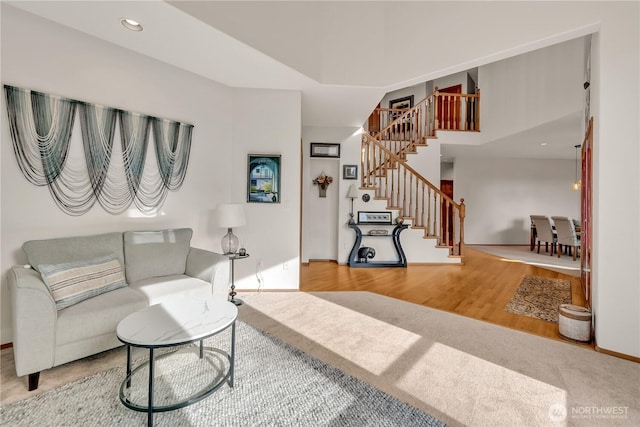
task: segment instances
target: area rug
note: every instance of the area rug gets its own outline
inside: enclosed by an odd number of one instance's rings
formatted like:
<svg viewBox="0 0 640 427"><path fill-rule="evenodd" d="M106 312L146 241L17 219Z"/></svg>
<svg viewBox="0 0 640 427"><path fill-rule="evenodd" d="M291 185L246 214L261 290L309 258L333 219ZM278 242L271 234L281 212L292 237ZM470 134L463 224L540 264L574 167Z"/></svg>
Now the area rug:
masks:
<svg viewBox="0 0 640 427"><path fill-rule="evenodd" d="M556 323L558 322L559 305L571 303L571 289L569 280L545 278L536 276L526 275L520 284L514 295L508 304L504 308L505 311L525 316Z"/></svg>
<svg viewBox="0 0 640 427"><path fill-rule="evenodd" d="M159 426L249 426L446 426L443 422L281 341L238 320L236 334L236 363L234 388L225 385L210 396L193 405L173 411L154 414L154 425ZM146 426L146 414L128 409L119 401L118 392L125 373L124 367L118 367L1 408L0 417L3 425L20 426ZM165 373L162 379L156 377L156 394L161 395L166 392L180 394L183 384L197 382L201 373L188 367L187 359L197 353L196 348L182 348L182 353L156 361L161 365L157 370ZM226 332L206 341L205 345L224 348L230 337ZM204 362L216 366L219 360Z"/></svg>

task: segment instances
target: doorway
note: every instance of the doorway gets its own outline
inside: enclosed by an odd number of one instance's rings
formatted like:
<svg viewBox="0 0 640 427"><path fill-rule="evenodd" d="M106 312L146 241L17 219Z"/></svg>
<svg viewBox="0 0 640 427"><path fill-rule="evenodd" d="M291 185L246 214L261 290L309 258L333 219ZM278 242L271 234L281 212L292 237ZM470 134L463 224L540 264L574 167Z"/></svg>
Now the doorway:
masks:
<svg viewBox="0 0 640 427"><path fill-rule="evenodd" d="M446 237L448 231L448 245L453 247L453 206L450 204L448 204L443 200L441 204L441 226L443 241ZM450 198L453 199L453 180L441 180L440 184L440 188L443 193Z"/></svg>

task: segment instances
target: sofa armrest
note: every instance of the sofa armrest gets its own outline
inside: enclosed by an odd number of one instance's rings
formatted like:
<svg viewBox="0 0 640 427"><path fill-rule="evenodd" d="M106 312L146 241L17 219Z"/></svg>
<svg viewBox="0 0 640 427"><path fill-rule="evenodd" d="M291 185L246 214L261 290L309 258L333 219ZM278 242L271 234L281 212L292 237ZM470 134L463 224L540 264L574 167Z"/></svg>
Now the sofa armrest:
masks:
<svg viewBox="0 0 640 427"><path fill-rule="evenodd" d="M192 247L189 251L186 264L186 269L185 274L208 282L212 284L212 296L216 298L225 299L228 297L228 293L230 280L230 261L227 256L217 253Z"/></svg>
<svg viewBox="0 0 640 427"><path fill-rule="evenodd" d="M10 291L12 308L12 324L15 365L17 376L22 376L53 367L55 358L55 336L57 313L55 302L48 288L41 278L40 274L33 269L21 267L12 267L8 273L8 286Z"/></svg>

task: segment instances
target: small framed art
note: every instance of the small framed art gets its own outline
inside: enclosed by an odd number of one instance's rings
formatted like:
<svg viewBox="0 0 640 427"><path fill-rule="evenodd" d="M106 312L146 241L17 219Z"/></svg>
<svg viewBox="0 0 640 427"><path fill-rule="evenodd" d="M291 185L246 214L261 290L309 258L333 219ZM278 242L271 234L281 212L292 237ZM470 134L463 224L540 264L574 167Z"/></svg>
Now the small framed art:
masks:
<svg viewBox="0 0 640 427"><path fill-rule="evenodd" d="M324 143L313 143L313 141L310 145L310 157L317 157L340 158L340 144Z"/></svg>
<svg viewBox="0 0 640 427"><path fill-rule="evenodd" d="M358 211L358 224L383 224L392 225L392 213L387 211L380 212L362 211Z"/></svg>
<svg viewBox="0 0 640 427"><path fill-rule="evenodd" d="M258 203L279 203L281 198L281 176L281 155L264 155L248 154L247 182L247 201Z"/></svg>
<svg viewBox="0 0 640 427"><path fill-rule="evenodd" d="M357 165L343 165L343 179L348 180L353 180L357 179Z"/></svg>

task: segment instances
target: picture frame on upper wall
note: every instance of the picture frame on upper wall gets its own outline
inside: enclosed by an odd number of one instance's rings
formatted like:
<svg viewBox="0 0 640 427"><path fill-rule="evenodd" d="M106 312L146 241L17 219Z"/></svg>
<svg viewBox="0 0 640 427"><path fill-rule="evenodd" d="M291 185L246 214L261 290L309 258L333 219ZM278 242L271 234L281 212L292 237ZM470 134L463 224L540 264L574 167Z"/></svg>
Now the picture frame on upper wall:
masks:
<svg viewBox="0 0 640 427"><path fill-rule="evenodd" d="M413 107L414 103L414 95L404 97L391 100L389 102L389 108L392 109L409 109Z"/></svg>
<svg viewBox="0 0 640 427"><path fill-rule="evenodd" d="M390 119L394 120L401 115L405 111L392 111L395 110L407 110L413 107L414 101L414 95L410 95L405 97L394 99L389 101L389 105L390 113Z"/></svg>
<svg viewBox="0 0 640 427"><path fill-rule="evenodd" d="M310 145L310 156L313 157L336 158L340 158L340 144L328 143L313 143L313 141Z"/></svg>
<svg viewBox="0 0 640 427"><path fill-rule="evenodd" d="M254 203L280 203L281 197L281 155L255 154L248 154L247 181L247 202Z"/></svg>
<svg viewBox="0 0 640 427"><path fill-rule="evenodd" d="M357 178L357 165L343 165L343 179L348 180L356 180Z"/></svg>

